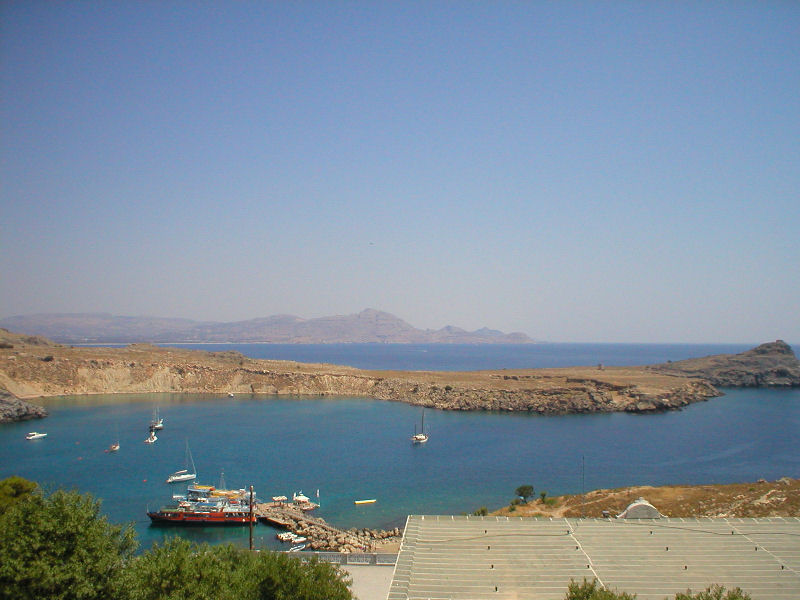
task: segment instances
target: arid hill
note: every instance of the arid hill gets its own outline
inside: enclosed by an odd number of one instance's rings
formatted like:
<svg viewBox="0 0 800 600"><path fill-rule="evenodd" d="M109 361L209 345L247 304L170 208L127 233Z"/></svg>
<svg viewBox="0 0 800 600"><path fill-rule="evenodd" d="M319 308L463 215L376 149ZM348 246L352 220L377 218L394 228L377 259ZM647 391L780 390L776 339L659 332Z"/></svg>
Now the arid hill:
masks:
<svg viewBox="0 0 800 600"><path fill-rule="evenodd" d="M506 333L486 328L470 331L448 325L438 330L420 329L389 313L372 309L366 309L356 314L329 316L311 319L305 319L292 315L279 315L234 322L201 322L185 319L120 316L103 313L22 315L0 319L0 327L39 334L63 343L134 343L220 342L249 343L458 343L530 343L532 339L522 333Z"/></svg>
<svg viewBox="0 0 800 600"><path fill-rule="evenodd" d="M627 411L644 412L677 408L718 395L712 386L701 380L652 372L640 367L535 369L465 372L367 371L344 366L250 359L236 352L210 352L136 344L124 348L86 347L77 348L51 343L28 344L25 336L0 331L0 387L21 398L62 395L137 392L162 392L358 396L397 401L446 410L485 410L522 411L551 414Z"/></svg>
<svg viewBox="0 0 800 600"><path fill-rule="evenodd" d="M615 489L602 489L588 492L584 495L569 495L547 498L544 502L538 497L525 504L505 507L492 513L497 515L571 517L602 517L605 510L612 516L620 514L630 503L642 497L652 504L665 517L745 517L800 516L800 480L785 477L773 482L763 480L753 483L702 485L639 486Z"/></svg>

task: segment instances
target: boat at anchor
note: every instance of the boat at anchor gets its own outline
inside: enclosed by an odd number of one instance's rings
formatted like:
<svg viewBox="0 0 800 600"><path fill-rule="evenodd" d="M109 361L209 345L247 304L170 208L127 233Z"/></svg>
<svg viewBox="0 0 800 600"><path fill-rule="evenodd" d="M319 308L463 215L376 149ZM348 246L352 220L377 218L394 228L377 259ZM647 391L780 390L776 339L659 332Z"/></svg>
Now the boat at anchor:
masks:
<svg viewBox="0 0 800 600"><path fill-rule="evenodd" d="M424 419L424 408L422 412L422 417L421 428L419 434L416 430L416 424L415 427L415 431L414 435L410 438L413 444L417 444L426 443L428 440L428 436L425 432Z"/></svg>
<svg viewBox="0 0 800 600"><path fill-rule="evenodd" d="M192 455L187 440L186 447L186 455L185 464L186 468L175 472L168 476L166 480L167 483L175 483L194 480L197 477L196 470Z"/></svg>
<svg viewBox="0 0 800 600"><path fill-rule="evenodd" d="M250 505L250 493L244 489L234 490L221 489L207 485L189 484L185 496L173 496L173 503L163 507L156 511L148 511L147 514L153 524L190 525L208 526L213 525L245 525L258 522L254 509L256 500L253 496L253 506Z"/></svg>

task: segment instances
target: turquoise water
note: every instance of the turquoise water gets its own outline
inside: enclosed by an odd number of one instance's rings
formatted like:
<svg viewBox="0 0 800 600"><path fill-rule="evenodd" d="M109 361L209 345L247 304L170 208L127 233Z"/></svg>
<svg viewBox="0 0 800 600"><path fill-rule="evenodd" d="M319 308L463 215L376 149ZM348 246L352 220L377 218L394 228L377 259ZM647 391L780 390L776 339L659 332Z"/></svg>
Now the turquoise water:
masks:
<svg viewBox="0 0 800 600"><path fill-rule="evenodd" d="M609 414L541 417L520 414L425 411L431 438L425 446L412 446L408 439L420 417L420 409L399 403L358 399L292 399L272 397L229 398L161 394L151 395L64 398L47 403L52 415L44 421L0 426L0 478L16 474L52 487L68 487L90 492L104 500L104 510L114 522L133 521L144 546L175 532L195 540L247 542L247 529L183 529L150 527L145 511L169 500L172 487L163 482L170 472L183 467L185 440L190 443L201 482L216 484L222 471L229 488L253 485L261 498L301 490L312 497L319 488L322 507L317 513L339 526L386 527L401 525L408 513L460 513L507 504L517 486L528 482L552 495L635 484L718 483L800 476L800 461L795 447L800 424L800 390L730 390L724 397L691 406L682 411L649 415ZM159 406L166 426L155 445L143 444L153 405ZM256 541L277 548L269 528L258 526ZM32 428L49 432L46 439L28 442L23 435ZM113 455L103 452L116 438L118 428L121 450ZM377 504L357 507L353 500L377 497Z"/></svg>
<svg viewBox="0 0 800 600"><path fill-rule="evenodd" d="M311 497L320 489L320 515L335 525L386 528L403 524L407 513L461 513L508 504L517 485L529 484L552 495L636 484L719 483L800 476L800 456L795 445L800 427L800 389L788 390L725 390L727 395L674 412L646 415L618 414L547 416L507 413L425 411L431 440L423 446L412 446L408 440L421 416L420 409L400 403L351 398L304 399L267 396L235 397L166 394L63 397L46 401L51 416L42 421L0 425L0 477L19 475L51 488L64 487L90 492L103 499L103 510L113 522L134 522L143 547L174 533L198 541L248 543L247 528L170 528L150 526L145 511L169 501L173 487L164 482L168 474L183 467L186 439L190 444L201 482L217 484L222 471L229 488L253 486L262 499L301 490ZM155 445L143 444L154 406L158 406L166 426ZM278 548L272 529L258 525L255 544ZM47 439L24 441L26 431L47 431ZM103 452L118 437L122 447L117 454ZM375 505L355 506L354 499L377 498Z"/></svg>

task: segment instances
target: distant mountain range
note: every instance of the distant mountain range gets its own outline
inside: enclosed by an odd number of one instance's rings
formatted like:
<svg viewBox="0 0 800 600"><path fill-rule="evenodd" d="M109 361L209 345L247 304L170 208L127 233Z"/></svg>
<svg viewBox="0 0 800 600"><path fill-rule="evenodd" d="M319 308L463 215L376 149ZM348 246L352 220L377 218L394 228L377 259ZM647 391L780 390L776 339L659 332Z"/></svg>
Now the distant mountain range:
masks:
<svg viewBox="0 0 800 600"><path fill-rule="evenodd" d="M367 308L357 314L305 319L291 315L278 315L236 322L203 322L186 319L117 316L106 313L76 314L38 314L17 316L0 319L0 327L19 333L44 336L61 343L122 343L145 342L159 343L172 342L201 343L205 342L260 343L532 343L533 339L522 333L506 333L485 328L470 332L457 327L447 326L438 330L418 329L392 314Z"/></svg>

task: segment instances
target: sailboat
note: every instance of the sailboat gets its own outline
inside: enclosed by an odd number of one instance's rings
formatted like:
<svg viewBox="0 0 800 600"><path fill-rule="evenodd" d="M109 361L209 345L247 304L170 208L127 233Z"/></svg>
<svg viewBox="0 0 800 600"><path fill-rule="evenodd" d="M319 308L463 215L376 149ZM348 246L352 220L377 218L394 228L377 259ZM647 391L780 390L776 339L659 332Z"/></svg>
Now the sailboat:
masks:
<svg viewBox="0 0 800 600"><path fill-rule="evenodd" d="M421 431L417 433L415 424L415 434L410 438L413 444L417 444L424 443L428 441L428 436L425 432L424 423L424 410L423 408L422 415Z"/></svg>
<svg viewBox="0 0 800 600"><path fill-rule="evenodd" d="M160 430L164 428L163 422L163 418L160 417L159 409L156 405L153 412L153 417L151 421L149 426L151 430Z"/></svg>
<svg viewBox="0 0 800 600"><path fill-rule="evenodd" d="M186 445L186 460L185 464L186 468L172 473L166 480L167 483L173 483L194 480L196 477L196 470L192 455L187 440Z"/></svg>

